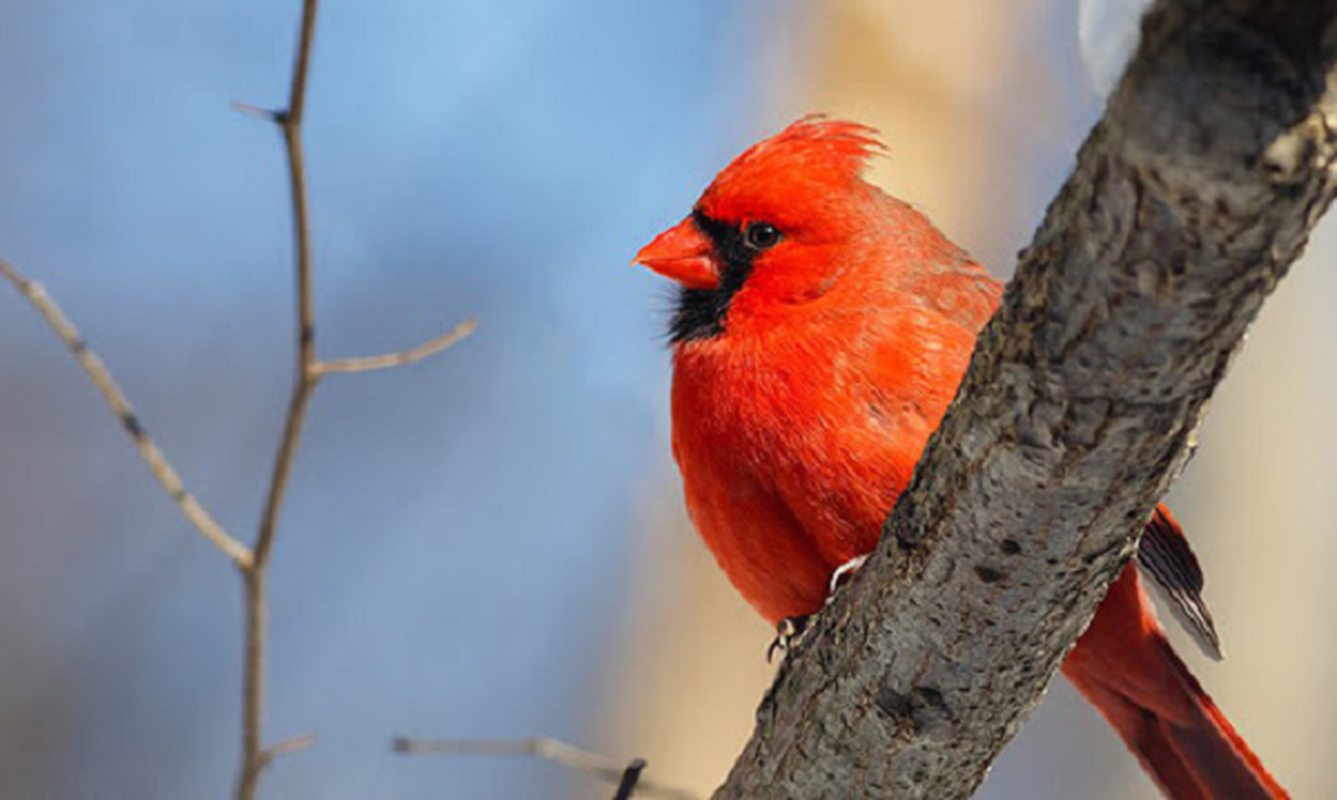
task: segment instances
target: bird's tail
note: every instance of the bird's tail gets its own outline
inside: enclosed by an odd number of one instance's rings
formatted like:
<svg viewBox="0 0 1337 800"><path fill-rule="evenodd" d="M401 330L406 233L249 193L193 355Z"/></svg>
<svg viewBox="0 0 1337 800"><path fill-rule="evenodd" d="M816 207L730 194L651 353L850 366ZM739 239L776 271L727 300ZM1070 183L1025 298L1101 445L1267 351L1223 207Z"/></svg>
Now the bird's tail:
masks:
<svg viewBox="0 0 1337 800"><path fill-rule="evenodd" d="M1064 674L1105 717L1168 797L1178 800L1210 800L1214 798L1289 798L1217 707L1172 648L1156 620L1150 601L1140 584L1136 568L1130 563L1113 585L1094 618L1063 666Z"/></svg>

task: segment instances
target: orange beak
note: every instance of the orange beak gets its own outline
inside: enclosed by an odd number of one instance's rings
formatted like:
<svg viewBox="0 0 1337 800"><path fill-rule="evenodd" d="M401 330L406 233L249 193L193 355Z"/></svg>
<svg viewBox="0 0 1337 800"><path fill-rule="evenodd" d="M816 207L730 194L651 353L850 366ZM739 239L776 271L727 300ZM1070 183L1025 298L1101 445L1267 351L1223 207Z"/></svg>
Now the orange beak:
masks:
<svg viewBox="0 0 1337 800"><path fill-rule="evenodd" d="M693 219L689 216L683 222L661 234L639 251L632 263L642 265L691 289L716 289L720 283L720 269L713 242L698 229Z"/></svg>

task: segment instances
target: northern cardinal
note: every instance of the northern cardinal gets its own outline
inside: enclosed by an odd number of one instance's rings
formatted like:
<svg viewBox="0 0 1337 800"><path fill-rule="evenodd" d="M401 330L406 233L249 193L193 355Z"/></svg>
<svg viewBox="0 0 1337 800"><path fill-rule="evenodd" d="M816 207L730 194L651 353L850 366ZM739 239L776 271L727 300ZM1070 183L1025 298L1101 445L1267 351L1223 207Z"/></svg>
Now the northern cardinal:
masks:
<svg viewBox="0 0 1337 800"><path fill-rule="evenodd" d="M872 550L888 514L957 389L978 333L1000 302L1001 286L914 209L863 180L867 159L881 148L874 130L857 124L809 117L747 150L719 173L684 221L653 239L634 260L681 285L669 329L673 352L672 442L691 519L725 573L746 600L772 624L818 611L827 598L833 571ZM1173 798L1271 798L1287 796L1188 671L1165 637L1131 561L1110 588L1094 619L1062 667L1065 674L1110 723L1167 795ZM1213 624L1201 597L1202 575L1177 523L1160 507L1146 527L1138 560L1211 652L1217 646Z"/></svg>

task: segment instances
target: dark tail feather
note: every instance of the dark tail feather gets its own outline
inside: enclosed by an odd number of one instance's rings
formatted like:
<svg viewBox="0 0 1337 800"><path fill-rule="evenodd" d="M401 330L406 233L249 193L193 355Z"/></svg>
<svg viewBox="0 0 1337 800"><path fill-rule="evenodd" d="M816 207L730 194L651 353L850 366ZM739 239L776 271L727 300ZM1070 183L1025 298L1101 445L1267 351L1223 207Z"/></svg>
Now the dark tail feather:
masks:
<svg viewBox="0 0 1337 800"><path fill-rule="evenodd" d="M1102 713L1169 798L1176 800L1212 800L1216 798L1259 800L1288 797L1174 652L1158 626L1132 564L1115 583L1090 626L1064 664L1064 673L1085 697Z"/></svg>
<svg viewBox="0 0 1337 800"><path fill-rule="evenodd" d="M1214 660L1220 661L1223 657L1220 640L1210 611L1203 596L1204 574L1180 526L1164 505L1158 506L1144 530L1137 554L1138 563L1152 579L1152 585L1160 589L1172 612L1183 624L1206 654Z"/></svg>

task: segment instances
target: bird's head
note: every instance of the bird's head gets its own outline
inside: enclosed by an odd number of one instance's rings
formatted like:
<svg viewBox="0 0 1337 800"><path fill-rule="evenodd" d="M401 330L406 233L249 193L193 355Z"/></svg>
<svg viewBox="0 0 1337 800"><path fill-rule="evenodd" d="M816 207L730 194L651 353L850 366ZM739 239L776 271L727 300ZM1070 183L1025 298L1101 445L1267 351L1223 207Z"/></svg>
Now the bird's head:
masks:
<svg viewBox="0 0 1337 800"><path fill-rule="evenodd" d="M825 294L849 260L848 246L869 229L868 217L879 205L872 199L881 194L861 178L868 158L882 148L873 129L853 123L806 116L780 133L749 148L718 174L685 220L661 234L639 252L633 261L681 284L678 307L671 324L671 339L676 343L718 337L737 315L766 316L767 311L804 304Z"/></svg>

